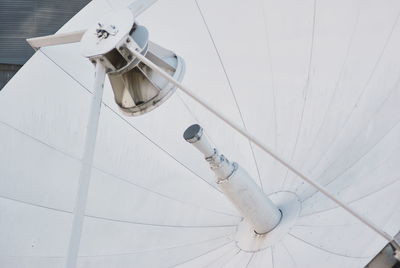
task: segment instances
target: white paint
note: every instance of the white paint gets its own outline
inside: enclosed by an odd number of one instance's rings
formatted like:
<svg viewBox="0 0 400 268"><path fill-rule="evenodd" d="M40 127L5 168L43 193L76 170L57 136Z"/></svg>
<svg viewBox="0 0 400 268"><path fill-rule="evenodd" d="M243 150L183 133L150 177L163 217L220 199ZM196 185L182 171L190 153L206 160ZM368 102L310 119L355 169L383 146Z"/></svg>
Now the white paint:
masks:
<svg viewBox="0 0 400 268"><path fill-rule="evenodd" d="M84 34L86 30L82 30L80 31L76 31L67 33L63 33L45 36L40 37L30 38L26 40L30 45L32 48L37 49L41 48L41 47L57 45L71 43L79 42Z"/></svg>
<svg viewBox="0 0 400 268"><path fill-rule="evenodd" d="M282 217L282 213L278 208L266 195L248 174L248 173L239 166L237 168L227 179L217 181L219 187L238 209L245 218L250 221L254 231L260 234L265 234L271 231L278 226Z"/></svg>
<svg viewBox="0 0 400 268"><path fill-rule="evenodd" d="M262 235L255 234L252 224L248 219L243 219L238 226L235 236L235 240L239 248L247 252L255 252L264 250L277 244L285 238L296 223L296 221L300 214L301 210L301 202L294 192L278 192L270 195L268 197L282 213L282 217L278 225L271 231Z"/></svg>
<svg viewBox="0 0 400 268"><path fill-rule="evenodd" d="M334 196L324 187L308 177L292 165L285 159L278 155L260 140L240 126L223 115L198 96L191 90L179 82L174 79L154 64L139 53L135 51L132 53L143 62L154 70L157 70L161 75L167 79L181 90L223 121L258 146L264 151L270 155L281 164L287 168L299 177L311 185L349 213L358 219L381 236L394 246L400 250L400 247L394 240L392 236L387 233L382 229L368 219L364 217L345 204L344 202Z"/></svg>
<svg viewBox="0 0 400 268"><path fill-rule="evenodd" d="M240 268L248 267L303 268L362 268L388 243L322 194L305 199L317 191L256 146L253 146L260 173L259 179L248 140L180 91L151 113L134 118L122 117L114 103L112 89L106 79L92 178L88 195L87 214L121 221L86 217L77 266L88 268L143 267L220 267L226 264ZM400 89L397 84L400 68L400 27L396 26L387 46L383 48L400 9L400 2L395 0L353 0L317 1L313 56L309 69L314 1L198 0L223 61L247 129L262 141L346 203L373 221L391 235L398 233L400 224L398 184L400 148ZM79 43L41 48L0 92L0 122L0 158L0 267L21 268L64 268L79 171L79 160L82 156L93 81L93 65L81 55ZM302 210L293 227L278 243L255 254L240 251L234 240L240 216L223 194L213 189L214 178L205 161L199 161L199 154L180 137L184 129L192 123L199 123L206 129L212 143L243 166L266 193L293 191L302 201ZM182 56L188 65L184 83L231 119L242 125L239 112L212 43L195 3L183 0L164 0L156 3L138 18L138 22L149 29L150 39ZM60 33L86 29L112 10L124 8L133 2L128 0L94 0L61 29Z"/></svg>
<svg viewBox="0 0 400 268"><path fill-rule="evenodd" d="M254 233L261 234L267 233L274 229L279 223L282 217L281 211L276 206L266 195L245 170L236 163L229 161L224 155L220 154L216 148L212 148L202 129L199 125L192 125L184 132L184 139L186 140L203 154L211 169L215 173L216 181L218 187L240 212L242 216L250 222Z"/></svg>
<svg viewBox="0 0 400 268"><path fill-rule="evenodd" d="M104 86L105 72L105 67L98 60L95 65L95 79L93 87L93 94L86 132L85 144L83 156L81 163L81 169L79 177L79 184L74 209L72 226L71 230L68 250L65 268L74 268L76 267L80 244L83 225L87 202L93 163L100 113Z"/></svg>

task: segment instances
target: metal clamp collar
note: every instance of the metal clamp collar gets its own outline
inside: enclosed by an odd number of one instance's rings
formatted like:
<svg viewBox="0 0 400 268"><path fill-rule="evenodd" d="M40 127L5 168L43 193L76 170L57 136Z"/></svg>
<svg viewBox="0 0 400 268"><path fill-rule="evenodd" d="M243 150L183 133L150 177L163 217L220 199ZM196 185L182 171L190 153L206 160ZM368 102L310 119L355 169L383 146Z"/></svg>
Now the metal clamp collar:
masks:
<svg viewBox="0 0 400 268"><path fill-rule="evenodd" d="M239 165L235 162L232 163L233 168L232 172L225 178L218 178L216 183L219 184L229 181L231 177L232 178L235 175L237 170L238 170Z"/></svg>

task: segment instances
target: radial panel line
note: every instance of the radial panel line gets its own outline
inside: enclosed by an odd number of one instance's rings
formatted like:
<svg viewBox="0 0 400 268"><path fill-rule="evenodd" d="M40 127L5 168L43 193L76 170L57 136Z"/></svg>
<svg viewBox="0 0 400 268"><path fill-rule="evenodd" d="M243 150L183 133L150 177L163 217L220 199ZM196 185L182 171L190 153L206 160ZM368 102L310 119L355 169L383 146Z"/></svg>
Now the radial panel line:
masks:
<svg viewBox="0 0 400 268"><path fill-rule="evenodd" d="M368 78L361 91L351 111L347 116L341 128L337 134L330 143L315 165L311 168L313 169L317 166L331 148L334 143L339 136L346 127L356 108L358 104L365 92L376 71L390 41L395 28L396 28L400 16L400 12L399 12L394 23L388 36L385 41L385 43L378 58L375 63L371 72L368 77Z"/></svg>
<svg viewBox="0 0 400 268"><path fill-rule="evenodd" d="M157 195L170 200L185 204L215 213L232 217L241 218L240 216L232 214L211 209L199 206L190 202L186 202L152 190L143 186L137 184L133 182L128 179L123 178L99 168L100 167L93 166L93 168L100 172L113 178L129 184L141 189ZM66 152L62 151L62 150L47 143L27 133L22 131L7 123L0 121L0 123L27 137L47 147L68 157L77 161L80 161L80 159Z"/></svg>
<svg viewBox="0 0 400 268"><path fill-rule="evenodd" d="M186 169L206 183L215 190L219 192L221 192L218 188L213 185L196 173L191 169L178 160L168 152L155 142L152 140L142 132L140 131L136 128L128 121L124 118L117 112L114 110L107 104L103 101L102 103L114 113L119 117L133 129L139 133L153 144L159 149L165 153ZM81 83L64 69L55 61L50 57L41 49L37 51L39 51L44 55L58 67L62 71L66 74L72 79L76 82L89 93L92 94L92 92Z"/></svg>
<svg viewBox="0 0 400 268"><path fill-rule="evenodd" d="M237 108L244 128L245 129L247 130L245 122L237 100L236 95L234 92L232 84L228 75L224 64L223 63L222 58L217 47L215 42L208 25L206 21L202 11L199 5L197 0L194 0L198 10L201 16L206 29L212 42L214 48L217 55L226 79L235 102L235 104ZM258 165L252 144L250 140L248 140L252 155L254 161L258 176L258 179L262 190L264 191L260 173Z"/></svg>

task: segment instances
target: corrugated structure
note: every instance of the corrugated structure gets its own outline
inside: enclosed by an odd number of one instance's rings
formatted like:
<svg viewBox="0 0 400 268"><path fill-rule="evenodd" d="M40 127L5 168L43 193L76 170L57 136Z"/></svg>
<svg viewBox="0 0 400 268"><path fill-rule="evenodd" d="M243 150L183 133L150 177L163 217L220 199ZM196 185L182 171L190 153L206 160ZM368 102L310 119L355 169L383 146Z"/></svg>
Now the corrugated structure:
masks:
<svg viewBox="0 0 400 268"><path fill-rule="evenodd" d="M34 51L30 47L24 39L36 36L47 35L53 33L58 29L68 20L88 3L88 0L72 0L68 1L52 0L1 0L0 5L0 90L16 72L32 55Z"/></svg>
<svg viewBox="0 0 400 268"><path fill-rule="evenodd" d="M13 76L21 67L21 65L15 64L0 64L0 91L5 85Z"/></svg>

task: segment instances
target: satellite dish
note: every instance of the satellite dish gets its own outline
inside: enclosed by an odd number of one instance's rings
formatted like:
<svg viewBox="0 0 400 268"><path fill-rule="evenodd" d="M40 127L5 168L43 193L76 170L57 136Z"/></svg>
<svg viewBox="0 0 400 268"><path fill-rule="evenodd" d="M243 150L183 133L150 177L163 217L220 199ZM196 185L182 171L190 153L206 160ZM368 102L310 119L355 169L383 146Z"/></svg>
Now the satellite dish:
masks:
<svg viewBox="0 0 400 268"><path fill-rule="evenodd" d="M322 186L333 196L392 238L399 230L398 189L399 128L398 47L400 41L397 23L400 4L352 2L318 3L265 3L160 1L139 17L141 25L147 28L152 40L174 50L185 59L188 69L184 87L180 83L179 59L165 50L165 62L160 64L142 50L131 52L139 63L124 74L118 74L119 87L113 84L111 74L96 61L96 77L91 62L81 55L82 29L95 24L112 10L125 7L132 3L99 0L92 2L51 38L35 39L40 42L71 43L41 48L0 93L0 132L2 153L0 157L0 267L64 267L74 241L78 241L77 267L340 267L364 267L388 241L308 183L302 176ZM208 164L181 136L193 122L202 126L212 148L217 148L246 171L255 184L282 213L278 225L265 233L254 233L254 222L240 212L217 185L215 177ZM128 117L121 113L121 105L115 92L131 92L124 82L140 64L150 66L157 78L153 88L165 89L169 93L179 85L205 100L206 108L184 94L162 94L163 104L142 116ZM76 219L76 195L82 187L81 173L88 132L88 117L99 114L98 138L93 144L93 166L85 162L92 180L86 184L88 192L86 209L80 210L81 230ZM210 112L214 111L228 123L234 121L253 142L232 129ZM94 88L102 88L102 77L105 77L103 102L92 102ZM266 152L265 147L275 156L282 156L287 167ZM129 113L136 112L134 106L122 106ZM143 3L133 2L132 6L143 8ZM71 239L76 230L82 235ZM251 50L247 40L253 40Z"/></svg>

